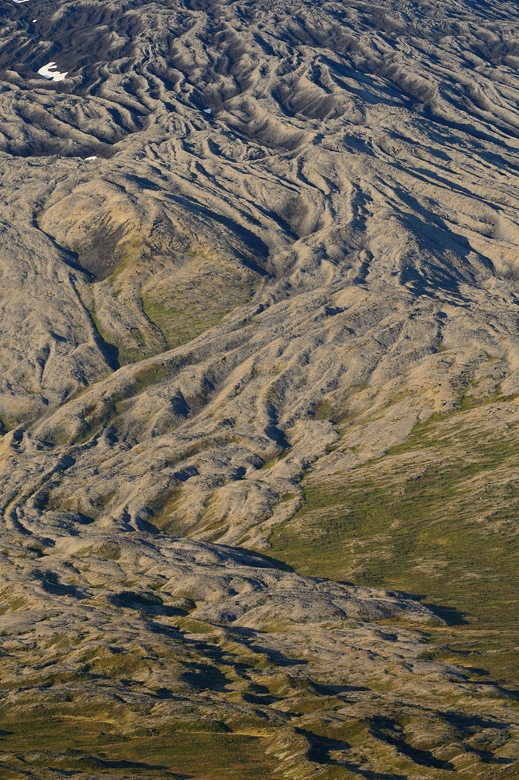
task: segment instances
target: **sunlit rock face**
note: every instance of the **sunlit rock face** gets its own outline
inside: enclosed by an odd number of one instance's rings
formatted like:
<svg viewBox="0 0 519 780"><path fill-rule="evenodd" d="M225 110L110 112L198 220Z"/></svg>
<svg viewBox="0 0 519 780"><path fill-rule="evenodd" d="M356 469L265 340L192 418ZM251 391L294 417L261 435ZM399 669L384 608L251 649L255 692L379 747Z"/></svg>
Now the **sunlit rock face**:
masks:
<svg viewBox="0 0 519 780"><path fill-rule="evenodd" d="M517 398L519 394L518 10L505 2L190 2L5 2L0 10L0 161L2 176L0 215L0 465L6 652L11 653L2 710L7 732L19 716L38 719L45 696L57 715L119 725L124 740L141 729L205 720L221 733L244 736L243 760L254 777L514 777L518 743L509 700L496 685L481 686L446 650L438 663L415 628L448 632L447 621L495 632L470 666L478 669L519 641L512 628L496 643L514 605ZM82 749L106 765L67 765L59 744L27 770L34 777L53 777L53 749L64 772L119 777L131 752L97 754L87 739ZM205 763L183 767L172 756L125 768L139 776L166 760L167 772L211 778L231 749L224 747ZM20 774L31 748L12 737L8 771ZM396 588L444 608L433 612ZM250 559L243 546L270 556ZM279 569L278 556L298 571ZM199 743L185 737L194 757Z"/></svg>

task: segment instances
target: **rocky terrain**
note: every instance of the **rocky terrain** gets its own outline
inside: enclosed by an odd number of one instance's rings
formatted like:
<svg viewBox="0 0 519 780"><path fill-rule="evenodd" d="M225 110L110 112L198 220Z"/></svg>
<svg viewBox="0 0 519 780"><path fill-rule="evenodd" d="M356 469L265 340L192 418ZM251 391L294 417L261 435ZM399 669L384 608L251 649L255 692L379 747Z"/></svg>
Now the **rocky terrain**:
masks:
<svg viewBox="0 0 519 780"><path fill-rule="evenodd" d="M2 586L0 778L107 777L425 779L516 778L519 764L517 697L517 561L519 350L519 78L518 10L514 2L401 0L366 2L165 0L161 2L2 0L0 50L0 161L2 173L0 268L0 445Z"/></svg>

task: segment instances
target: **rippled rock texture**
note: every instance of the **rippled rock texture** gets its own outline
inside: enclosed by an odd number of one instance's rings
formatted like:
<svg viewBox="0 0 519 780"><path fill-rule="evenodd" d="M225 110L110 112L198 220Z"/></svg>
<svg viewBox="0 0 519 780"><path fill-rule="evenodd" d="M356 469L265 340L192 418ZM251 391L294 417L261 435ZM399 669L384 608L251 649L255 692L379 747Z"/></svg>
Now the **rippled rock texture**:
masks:
<svg viewBox="0 0 519 780"><path fill-rule="evenodd" d="M220 2L4 2L0 11L1 316L0 371L0 468L5 584L3 708L6 777L164 777L489 778L513 778L518 756L510 655L517 646L517 405L519 397L518 7L508 2ZM45 729L51 714L60 725L55 745ZM280 570L276 557L299 572Z"/></svg>

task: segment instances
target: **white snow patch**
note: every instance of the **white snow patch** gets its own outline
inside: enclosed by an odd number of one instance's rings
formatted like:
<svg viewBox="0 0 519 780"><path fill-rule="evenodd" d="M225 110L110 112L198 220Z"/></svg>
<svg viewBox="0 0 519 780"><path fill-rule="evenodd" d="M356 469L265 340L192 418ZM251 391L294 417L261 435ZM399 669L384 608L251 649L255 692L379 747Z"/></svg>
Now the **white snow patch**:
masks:
<svg viewBox="0 0 519 780"><path fill-rule="evenodd" d="M20 4L26 2L28 2L28 0L14 0L12 1L16 3L16 4Z"/></svg>
<svg viewBox="0 0 519 780"><path fill-rule="evenodd" d="M83 159L86 161L92 161L97 159L97 156L90 156L86 158Z"/></svg>
<svg viewBox="0 0 519 780"><path fill-rule="evenodd" d="M42 67L38 70L38 74L42 75L44 78L49 79L55 81L60 81L64 80L68 72L60 73L57 69L55 62L51 62L46 65Z"/></svg>
<svg viewBox="0 0 519 780"><path fill-rule="evenodd" d="M212 114L212 110L209 108L205 109L203 109L203 112L207 114Z"/></svg>

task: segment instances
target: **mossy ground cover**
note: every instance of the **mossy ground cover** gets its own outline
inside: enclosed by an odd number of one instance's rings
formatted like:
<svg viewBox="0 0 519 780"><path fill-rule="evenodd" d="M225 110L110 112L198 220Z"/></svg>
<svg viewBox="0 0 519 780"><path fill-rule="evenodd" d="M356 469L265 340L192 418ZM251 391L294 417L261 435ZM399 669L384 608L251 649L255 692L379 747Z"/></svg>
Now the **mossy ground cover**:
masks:
<svg viewBox="0 0 519 780"><path fill-rule="evenodd" d="M305 481L303 504L296 514L272 534L273 554L293 566L301 573L405 591L430 604L449 625L430 631L442 648L437 656L473 668L475 677L519 683L519 673L514 662L519 641L519 587L517 521L519 510L519 448L517 444L517 423L492 428L492 415L476 409L433 419L417 427L407 442L349 474L324 478L311 473Z"/></svg>
<svg viewBox="0 0 519 780"><path fill-rule="evenodd" d="M209 251L194 250L178 253L177 262L160 263L141 240L124 244L119 265L109 277L97 283L80 285L81 298L97 334L97 340L110 367L114 369L187 343L219 323L226 314L249 301L256 291L261 277L249 269L224 259ZM161 268L158 278L154 274L158 261ZM121 330L121 322L127 323L125 329Z"/></svg>
<svg viewBox="0 0 519 780"><path fill-rule="evenodd" d="M200 722L198 732L179 730L178 724L164 730L143 728L130 735L122 733L113 722L80 717L66 717L54 716L7 720L0 723L0 753L14 757L5 771L12 771L17 765L17 760L22 762L25 772L33 765L39 769L54 769L60 776L67 771L95 772L96 776L102 777L104 773L123 777L134 776L165 778L184 777L199 780L257 780L261 778L277 778L274 769L275 763L265 753L265 740L260 737L214 730Z"/></svg>
<svg viewBox="0 0 519 780"><path fill-rule="evenodd" d="M234 308L247 302L253 295L256 289L259 277L252 273L221 261L210 261L201 256L194 255L192 260L184 267L175 288L171 283L149 286L142 293L142 308L148 318L161 332L169 348L175 348L190 341L220 322L223 317Z"/></svg>

